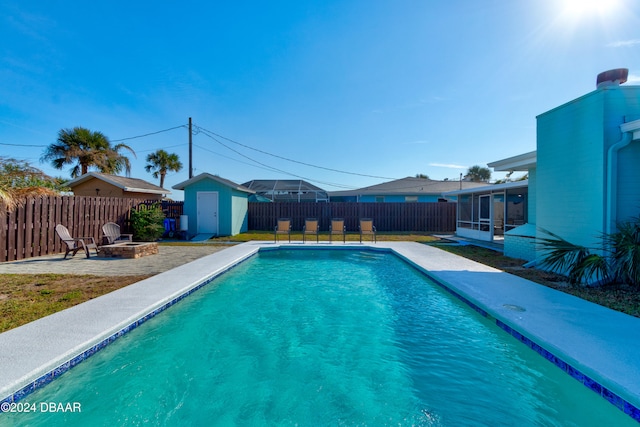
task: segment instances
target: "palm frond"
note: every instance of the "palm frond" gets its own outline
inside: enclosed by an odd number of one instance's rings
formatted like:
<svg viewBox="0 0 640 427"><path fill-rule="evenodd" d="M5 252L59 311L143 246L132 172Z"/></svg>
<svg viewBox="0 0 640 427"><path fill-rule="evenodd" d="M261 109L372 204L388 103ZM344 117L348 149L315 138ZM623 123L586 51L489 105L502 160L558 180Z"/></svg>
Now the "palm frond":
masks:
<svg viewBox="0 0 640 427"><path fill-rule="evenodd" d="M540 266L549 268L550 270L568 277L570 282L575 284L593 280L604 280L609 277L607 263L605 258L596 254L592 254L589 248L579 245L574 244L547 230L541 229L541 231L550 236L549 238L537 238L536 241L537 246L544 251Z"/></svg>

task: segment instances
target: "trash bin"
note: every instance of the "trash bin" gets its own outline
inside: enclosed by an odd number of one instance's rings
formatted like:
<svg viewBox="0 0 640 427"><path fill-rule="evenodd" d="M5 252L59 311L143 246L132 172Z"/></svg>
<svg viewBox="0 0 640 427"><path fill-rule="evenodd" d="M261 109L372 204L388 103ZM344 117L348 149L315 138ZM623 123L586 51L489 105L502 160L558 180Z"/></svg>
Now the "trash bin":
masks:
<svg viewBox="0 0 640 427"><path fill-rule="evenodd" d="M164 221L164 227L166 232L175 231L176 229L176 220L173 218L165 218Z"/></svg>
<svg viewBox="0 0 640 427"><path fill-rule="evenodd" d="M186 215L180 215L180 231L187 231L188 229L188 216Z"/></svg>

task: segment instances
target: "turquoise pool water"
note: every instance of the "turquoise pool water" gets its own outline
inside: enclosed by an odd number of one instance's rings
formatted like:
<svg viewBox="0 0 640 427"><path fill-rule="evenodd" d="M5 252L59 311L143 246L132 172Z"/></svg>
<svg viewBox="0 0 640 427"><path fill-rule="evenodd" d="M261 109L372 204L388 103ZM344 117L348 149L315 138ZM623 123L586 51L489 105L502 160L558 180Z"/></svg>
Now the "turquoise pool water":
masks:
<svg viewBox="0 0 640 427"><path fill-rule="evenodd" d="M27 397L23 403L80 403L82 412L0 414L0 425L221 425L316 425L531 426L573 426L638 425L630 418L497 327L488 320L391 254L337 250L264 251L107 347L55 381Z"/></svg>

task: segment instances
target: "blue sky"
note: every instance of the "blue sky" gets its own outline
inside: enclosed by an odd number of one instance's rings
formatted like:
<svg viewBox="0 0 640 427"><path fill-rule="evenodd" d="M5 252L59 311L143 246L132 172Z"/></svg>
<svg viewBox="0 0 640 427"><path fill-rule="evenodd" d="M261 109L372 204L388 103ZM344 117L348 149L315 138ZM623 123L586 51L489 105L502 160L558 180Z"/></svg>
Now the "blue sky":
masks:
<svg viewBox="0 0 640 427"><path fill-rule="evenodd" d="M594 90L597 73L619 67L629 68L629 84L640 84L640 3L636 0L595 0L299 1L178 2L156 1L75 2L3 0L0 5L0 155L27 160L53 176L69 176L69 170L56 170L39 160L46 146L55 142L59 129L80 126L104 133L113 141L156 133L123 141L135 150L131 176L158 183L144 168L146 155L160 148L179 155L185 168L166 177L166 189L188 178L188 133L185 124L193 117L193 175L208 172L241 183L254 179L306 179L330 191L355 188L422 173L433 179L457 179L467 168L535 150L535 116ZM182 199L182 191L173 190L172 198Z"/></svg>

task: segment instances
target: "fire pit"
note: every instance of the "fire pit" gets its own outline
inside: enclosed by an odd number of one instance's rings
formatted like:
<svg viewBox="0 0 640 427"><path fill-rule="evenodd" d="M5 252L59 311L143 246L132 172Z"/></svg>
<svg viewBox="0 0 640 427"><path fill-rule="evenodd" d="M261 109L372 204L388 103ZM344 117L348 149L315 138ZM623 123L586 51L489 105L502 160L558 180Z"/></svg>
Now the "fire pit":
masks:
<svg viewBox="0 0 640 427"><path fill-rule="evenodd" d="M99 255L103 257L137 258L144 256L156 254L158 253L158 246L157 242L122 242L114 244L102 246L100 248Z"/></svg>

